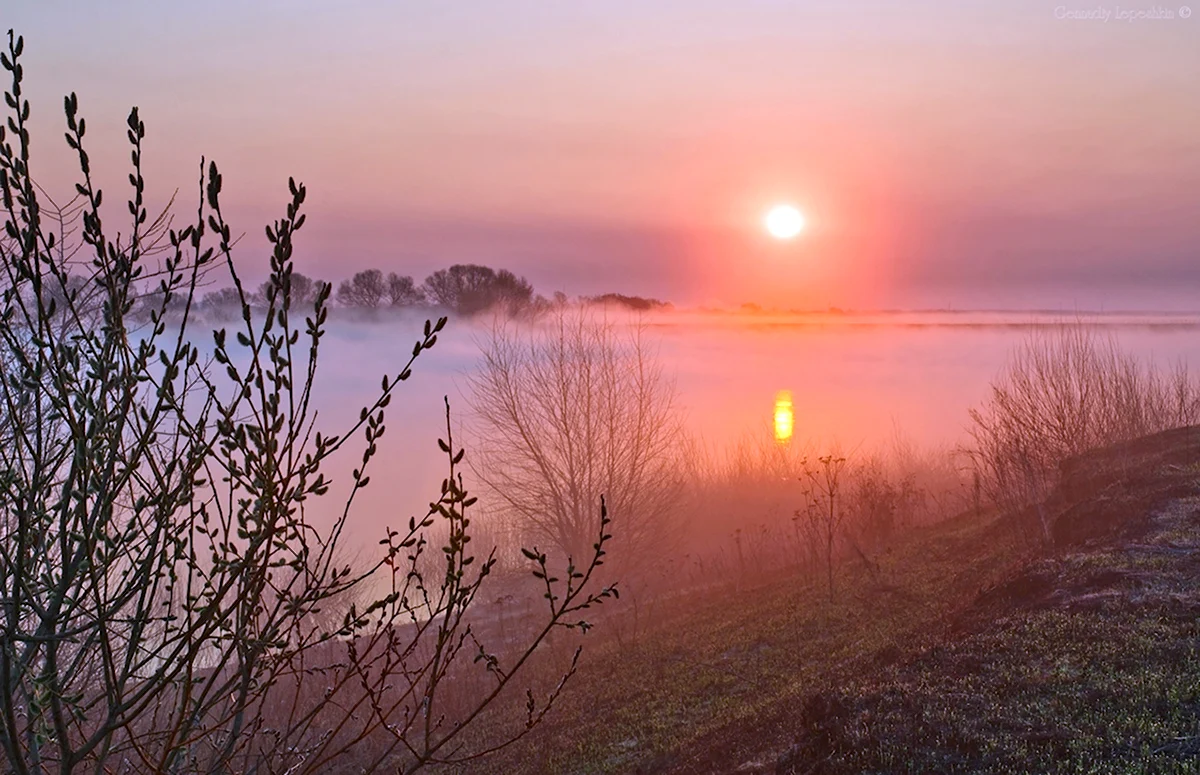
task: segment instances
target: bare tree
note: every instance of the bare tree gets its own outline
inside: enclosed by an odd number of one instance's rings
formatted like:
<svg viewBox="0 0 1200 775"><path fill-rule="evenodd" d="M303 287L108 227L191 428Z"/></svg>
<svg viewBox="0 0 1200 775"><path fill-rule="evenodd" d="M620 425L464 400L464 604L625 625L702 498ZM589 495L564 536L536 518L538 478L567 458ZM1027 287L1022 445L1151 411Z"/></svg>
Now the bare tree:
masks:
<svg viewBox="0 0 1200 775"><path fill-rule="evenodd" d="M386 298L392 307L400 307L416 305L424 301L424 294L421 289L417 288L412 276L401 276L393 272L387 276Z"/></svg>
<svg viewBox="0 0 1200 775"><path fill-rule="evenodd" d="M298 272L293 272L290 278L290 286L289 291L292 304L299 308L307 308L313 305L323 286L329 284L319 280L316 280ZM269 279L260 285L255 295L255 302L266 304L272 285Z"/></svg>
<svg viewBox="0 0 1200 775"><path fill-rule="evenodd" d="M534 295L532 286L524 277L519 277L507 270L494 270L489 267L471 264L453 266L433 272L424 282L424 291L429 300L461 315L474 315L496 307L501 307L508 313L521 311L533 302Z"/></svg>
<svg viewBox="0 0 1200 775"><path fill-rule="evenodd" d="M200 306L209 321L216 323L229 322L240 316L242 298L236 288L227 287L208 292L200 299Z"/></svg>
<svg viewBox="0 0 1200 775"><path fill-rule="evenodd" d="M78 156L82 250L89 254L87 287L100 289L95 308L74 291L30 171L29 103L22 94L21 40L11 32L1 64L10 75L8 130L0 129L0 271L4 288L0 300L0 414L6 442L0 446L0 754L9 773L94 772L196 773L416 770L430 763L470 761L535 726L561 691L529 703L511 733L470 749L462 735L512 682L551 629L588 626L579 613L615 591L587 591L609 536L602 500L592 557L559 583L547 573L547 555L533 548L525 553L546 590L546 613L524 645L496 654L472 631L470 609L495 560L471 554L468 510L474 502L458 473L464 455L449 434L440 442L449 473L428 513L383 536L378 553L357 569L340 560L355 497L366 485L385 427L385 410L420 354L434 345L447 320L426 323L409 360L383 378L379 393L345 432L327 436L316 429L311 396L328 315L326 286L307 311L292 305L294 236L304 223L305 187L292 181L286 214L266 229L272 250L266 312L255 315L232 256L231 229L220 208L221 175L202 161L195 221L170 234L149 327L135 338L129 322L157 233L147 215L140 161L145 128L135 107L128 116L132 190L122 242L108 237L74 93L65 100L68 145ZM205 272L220 273L235 289L243 316L233 332L214 330L212 363L190 339L199 282ZM323 468L330 456L357 439L363 450L333 524L311 522L307 509L332 488ZM423 571L426 534L438 521L445 532L438 576ZM488 686L465 701L447 702L448 687L474 670ZM178 316L169 332L165 315L179 299ZM352 599L335 619L327 609Z"/></svg>
<svg viewBox="0 0 1200 775"><path fill-rule="evenodd" d="M344 306L371 309L379 307L388 290L381 270L371 269L356 273L351 279L340 284L337 291L337 301Z"/></svg>
<svg viewBox="0 0 1200 775"><path fill-rule="evenodd" d="M545 325L528 328L497 322L480 344L483 357L469 384L473 411L471 428L479 449L473 457L473 469L528 537L551 542L571 557L585 557L590 547L591 504L604 492L622 536L618 558L626 569L635 567L650 555L667 550L679 534L677 505L682 484L680 427L675 415L675 386L663 373L639 323L625 328L587 313L560 310Z"/></svg>

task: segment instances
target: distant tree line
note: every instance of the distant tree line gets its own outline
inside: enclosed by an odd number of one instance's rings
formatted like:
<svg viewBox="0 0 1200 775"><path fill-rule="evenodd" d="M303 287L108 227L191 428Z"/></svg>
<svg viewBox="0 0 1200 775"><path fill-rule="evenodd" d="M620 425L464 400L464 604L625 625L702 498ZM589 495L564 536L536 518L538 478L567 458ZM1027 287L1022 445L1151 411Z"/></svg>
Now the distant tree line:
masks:
<svg viewBox="0 0 1200 775"><path fill-rule="evenodd" d="M607 293L600 295L583 298L585 302L593 304L620 306L636 311L646 311L663 310L673 308L671 303L657 299L626 295L615 293Z"/></svg>
<svg viewBox="0 0 1200 775"><path fill-rule="evenodd" d="M435 271L417 285L413 277L374 269L360 271L336 285L296 272L291 275L291 305L302 308L311 307L323 291L338 308L368 312L412 308L438 308L454 315L468 317L491 311L501 312L513 317L533 317L571 303L565 294L557 292L549 299L537 293L527 279L508 270L473 264L457 264ZM228 322L241 317L241 304L238 292L233 288L225 287L205 293L199 300L200 311L212 322ZM651 311L671 308L670 303L654 299L608 292L602 295L579 297L579 303L618 306L635 311ZM161 289L142 294L138 306L146 312L164 307ZM247 296L252 307L267 307L270 282L265 282ZM182 299L171 298L165 304L168 313L182 314Z"/></svg>

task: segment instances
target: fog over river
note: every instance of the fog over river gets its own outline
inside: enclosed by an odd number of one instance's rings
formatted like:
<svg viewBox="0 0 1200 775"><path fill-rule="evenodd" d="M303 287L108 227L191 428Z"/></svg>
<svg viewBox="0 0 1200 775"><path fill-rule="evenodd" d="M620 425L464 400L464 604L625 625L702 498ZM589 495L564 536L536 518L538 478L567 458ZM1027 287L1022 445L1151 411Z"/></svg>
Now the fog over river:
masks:
<svg viewBox="0 0 1200 775"><path fill-rule="evenodd" d="M1135 313L1097 314L1006 312L815 313L792 315L668 312L642 318L665 371L675 379L684 428L711 449L722 450L749 438L771 439L775 397L781 390L791 392L795 415L795 441L821 451L836 442L844 449L872 449L890 444L898 435L922 447L951 447L967 442L968 409L982 401L1013 348L1033 332L1062 323L1087 324L1116 336L1123 348L1168 367L1180 360L1200 365L1200 315ZM354 532L370 540L386 525L396 525L425 510L445 473L445 460L436 443L445 433L444 396L448 396L456 421L487 407L471 407L467 379L479 356L477 341L487 323L451 320L434 348L418 357L411 379L401 384L387 412L387 432L380 443L380 456L371 463L372 485L355 500ZM420 332L422 319L415 317L372 322L333 320L323 341L317 385L318 429L333 434L348 426L377 393L383 374L395 375L406 361ZM349 466L357 463L362 447L358 442L328 470L336 477L333 493L344 493Z"/></svg>

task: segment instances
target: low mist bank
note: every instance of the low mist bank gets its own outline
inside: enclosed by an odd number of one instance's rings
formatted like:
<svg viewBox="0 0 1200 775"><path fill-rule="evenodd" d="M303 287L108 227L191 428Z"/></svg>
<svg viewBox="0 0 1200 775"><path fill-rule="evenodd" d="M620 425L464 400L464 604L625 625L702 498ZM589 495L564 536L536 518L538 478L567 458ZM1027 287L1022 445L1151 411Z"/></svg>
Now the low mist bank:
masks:
<svg viewBox="0 0 1200 775"><path fill-rule="evenodd" d="M889 454L897 443L925 454L965 444L969 409L983 401L1014 348L1033 332L1068 322L1115 335L1124 350L1168 368L1178 362L1200 363L1200 316L1142 314L1041 315L990 312L767 315L666 312L641 317L665 373L676 382L681 426L707 459L730 464L747 449L759 447L781 454L773 440L772 413L778 391L791 391L795 414L795 433L789 455L801 450L820 455L834 447L861 457ZM471 407L466 384L479 359L478 340L489 324L476 320L451 320L436 347L422 355L388 415L389 434L381 445L377 479L361 495L354 526L368 545L384 526L423 512L445 473L435 443L445 424L443 397L448 395L455 421L487 407ZM356 416L383 374L394 372L409 355L423 319L416 315L397 315L374 321L333 319L316 388L319 426L338 427Z"/></svg>

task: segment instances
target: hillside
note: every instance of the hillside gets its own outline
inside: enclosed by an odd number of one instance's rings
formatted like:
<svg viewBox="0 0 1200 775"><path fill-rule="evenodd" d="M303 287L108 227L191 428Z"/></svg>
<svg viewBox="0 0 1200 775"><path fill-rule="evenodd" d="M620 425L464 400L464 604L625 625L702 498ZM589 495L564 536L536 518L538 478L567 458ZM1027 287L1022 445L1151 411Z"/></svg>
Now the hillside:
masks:
<svg viewBox="0 0 1200 775"><path fill-rule="evenodd" d="M810 698L796 722L797 742L772 768L781 773L924 772L1200 772L1200 429L1187 427L1084 455L1065 464L1060 487L1047 504L1054 521L1055 555L1028 564L1009 581L984 594L957 616L943 641L899 663Z"/></svg>
<svg viewBox="0 0 1200 775"><path fill-rule="evenodd" d="M1193 772L1200 768L1200 637L1198 580L1200 429L1181 429L1090 454L1064 463L1062 484L1047 503L1056 545L1035 555L1011 520L971 514L914 533L878 559L877 569L857 564L842 569L837 603L827 604L822 587L783 578L761 586L732 589L658 611L635 642L595 641L553 720L475 771L544 773L1137 772Z"/></svg>

